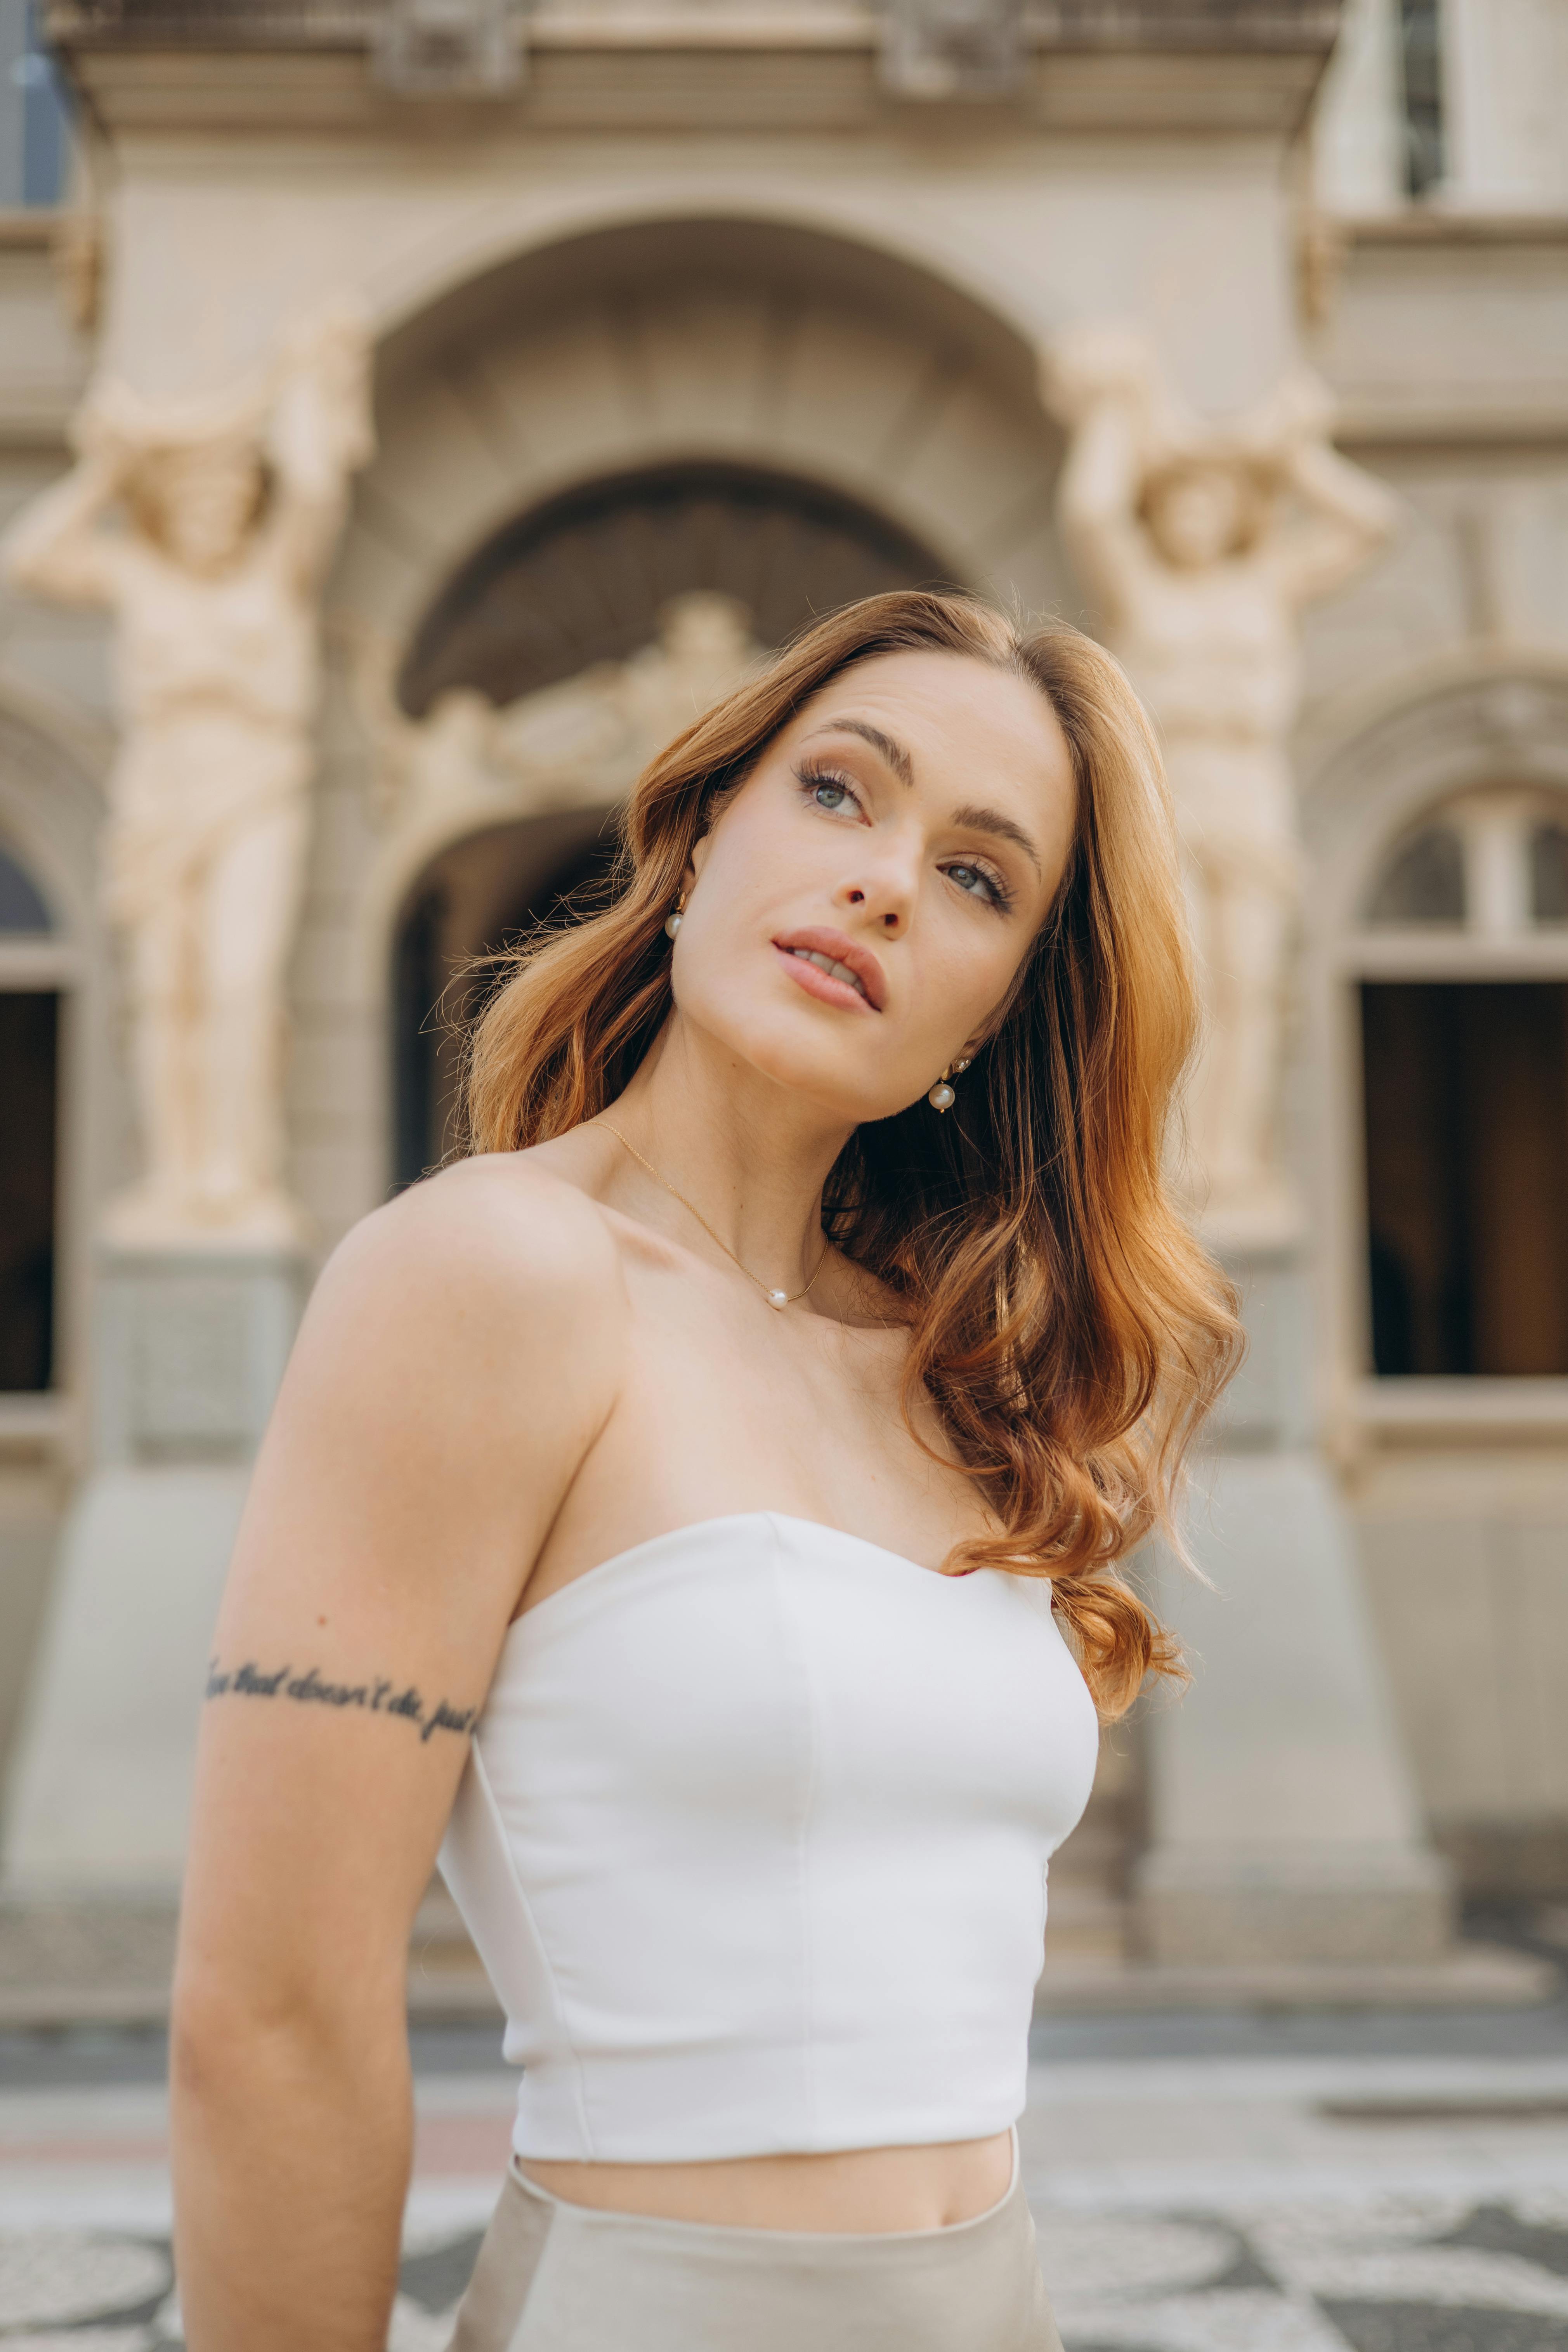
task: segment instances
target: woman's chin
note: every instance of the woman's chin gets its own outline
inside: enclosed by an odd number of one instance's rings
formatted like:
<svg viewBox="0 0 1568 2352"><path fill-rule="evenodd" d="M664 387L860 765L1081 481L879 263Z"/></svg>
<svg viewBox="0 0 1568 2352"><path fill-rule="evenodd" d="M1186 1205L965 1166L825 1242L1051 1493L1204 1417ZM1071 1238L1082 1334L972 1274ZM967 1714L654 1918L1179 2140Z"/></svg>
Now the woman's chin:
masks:
<svg viewBox="0 0 1568 2352"><path fill-rule="evenodd" d="M762 1078L801 1101L816 1117L842 1124L847 1131L863 1123L886 1118L903 1106L900 1102L882 1099L882 1089L838 1057L830 1058L795 1039L786 1043L774 1038L752 1041L750 1048L734 1040L733 1050Z"/></svg>

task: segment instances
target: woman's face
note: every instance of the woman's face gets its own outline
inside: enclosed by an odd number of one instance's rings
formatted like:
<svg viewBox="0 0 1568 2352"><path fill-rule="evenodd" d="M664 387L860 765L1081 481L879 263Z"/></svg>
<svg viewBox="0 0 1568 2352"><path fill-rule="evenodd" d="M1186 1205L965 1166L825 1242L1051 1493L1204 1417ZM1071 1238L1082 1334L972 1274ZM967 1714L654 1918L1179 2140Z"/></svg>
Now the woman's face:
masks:
<svg viewBox="0 0 1568 2352"><path fill-rule="evenodd" d="M802 707L694 851L691 891L675 948L672 985L681 1017L727 1047L744 1064L812 1100L847 1126L890 1116L921 1098L951 1063L984 1040L1050 906L1074 840L1075 787L1068 745L1047 702L1033 685L969 656L910 651L869 658L852 667Z"/></svg>

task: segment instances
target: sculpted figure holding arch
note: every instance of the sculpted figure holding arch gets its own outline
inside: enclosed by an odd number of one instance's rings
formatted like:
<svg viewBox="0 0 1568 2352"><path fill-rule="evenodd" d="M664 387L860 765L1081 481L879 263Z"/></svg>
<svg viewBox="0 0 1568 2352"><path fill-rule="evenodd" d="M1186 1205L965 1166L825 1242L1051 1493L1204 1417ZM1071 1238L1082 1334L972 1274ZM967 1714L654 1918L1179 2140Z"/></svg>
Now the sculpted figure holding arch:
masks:
<svg viewBox="0 0 1568 2352"><path fill-rule="evenodd" d="M1301 696L1298 621L1304 606L1348 581L1392 536L1398 511L1393 495L1331 446L1331 400L1318 380L1301 371L1247 415L1216 426L1181 413L1163 393L1151 345L1133 329L1085 326L1059 338L1043 366L1044 397L1071 432L1058 497L1061 528L1080 578L1100 606L1107 641L1121 659L1157 726L1175 804L1205 992L1205 1029L1186 1100L1189 1187L1217 1235L1243 1242L1289 1237L1296 1213L1279 1162L1276 1131L1289 949L1300 884L1295 796L1287 745Z"/></svg>
<svg viewBox="0 0 1568 2352"><path fill-rule="evenodd" d="M298 1238L298 1215L284 1189L281 1101L282 988L302 887L319 677L319 593L342 523L350 476L372 454L368 333L355 312L341 308L313 316L289 337L270 381L208 399L153 404L111 381L90 394L74 424L78 466L26 509L5 541L5 565L16 585L65 603L109 607L116 618L114 662L121 738L111 773L102 867L107 910L127 938L133 1060L144 1161L141 1181L108 1210L108 1236L126 1246L176 1246L197 1240L286 1245Z"/></svg>

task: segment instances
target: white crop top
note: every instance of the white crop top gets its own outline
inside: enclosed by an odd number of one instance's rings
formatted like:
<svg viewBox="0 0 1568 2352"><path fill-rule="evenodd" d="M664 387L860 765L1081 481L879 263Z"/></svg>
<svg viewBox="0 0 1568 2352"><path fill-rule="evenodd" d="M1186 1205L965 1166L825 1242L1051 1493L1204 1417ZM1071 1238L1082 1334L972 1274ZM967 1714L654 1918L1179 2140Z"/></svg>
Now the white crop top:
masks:
<svg viewBox="0 0 1568 2352"><path fill-rule="evenodd" d="M525 2158L660 2162L965 2140L1005 2131L1023 2110L1031 1998L1041 1963L1047 1857L1079 1818L1096 1767L1096 1715L1040 1581L989 1570L949 1579L861 1538L797 1518L757 1511L681 1528L608 1559L525 1612L508 1633L441 1853L441 1868L509 2018L505 2054L524 2066L513 2145Z"/></svg>

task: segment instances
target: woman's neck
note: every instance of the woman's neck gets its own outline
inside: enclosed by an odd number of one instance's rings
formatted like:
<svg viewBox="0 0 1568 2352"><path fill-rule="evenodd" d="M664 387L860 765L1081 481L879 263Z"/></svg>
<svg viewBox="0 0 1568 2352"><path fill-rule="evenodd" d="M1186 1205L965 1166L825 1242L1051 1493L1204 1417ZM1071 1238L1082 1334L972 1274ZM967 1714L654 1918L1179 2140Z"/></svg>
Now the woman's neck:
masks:
<svg viewBox="0 0 1568 2352"><path fill-rule="evenodd" d="M668 1184L696 1207L713 1233L759 1282L796 1292L821 1258L821 1196L826 1179L854 1129L791 1088L771 1080L675 1015L625 1092L606 1109L605 1118Z"/></svg>

